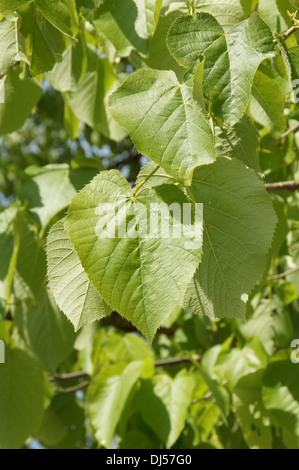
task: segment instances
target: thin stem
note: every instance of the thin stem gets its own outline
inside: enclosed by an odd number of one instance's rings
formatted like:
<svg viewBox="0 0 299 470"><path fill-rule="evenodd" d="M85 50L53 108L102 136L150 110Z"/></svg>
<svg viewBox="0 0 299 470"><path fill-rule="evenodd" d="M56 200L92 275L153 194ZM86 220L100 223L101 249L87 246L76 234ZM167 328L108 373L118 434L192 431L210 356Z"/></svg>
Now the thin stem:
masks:
<svg viewBox="0 0 299 470"><path fill-rule="evenodd" d="M273 192L285 190L286 191L295 191L299 189L299 180L294 180L296 181L289 181L274 183L270 183L265 185L267 192Z"/></svg>
<svg viewBox="0 0 299 470"><path fill-rule="evenodd" d="M189 0L189 11L190 15L194 15L194 7L193 0Z"/></svg>
<svg viewBox="0 0 299 470"><path fill-rule="evenodd" d="M148 175L147 175L145 179L133 189L133 196L136 195L137 191L153 176L160 167L160 165L157 165L152 172Z"/></svg>
<svg viewBox="0 0 299 470"><path fill-rule="evenodd" d="M76 372L63 374L51 374L49 377L50 381L53 382L63 382L85 378L89 376L85 371L80 371Z"/></svg>
<svg viewBox="0 0 299 470"><path fill-rule="evenodd" d="M283 134L277 139L271 142L261 149L261 151L262 151L276 145L276 144L280 144L283 140L293 133L295 134L298 130L299 132L299 124L298 124Z"/></svg>
<svg viewBox="0 0 299 470"><path fill-rule="evenodd" d="M293 25L286 33L282 34L283 39L286 41L299 27L299 25Z"/></svg>
<svg viewBox="0 0 299 470"><path fill-rule="evenodd" d="M285 33L284 33L280 36L286 41L292 34L296 32L296 31L299 27L298 20L295 20L295 24ZM277 38L276 40L275 38L273 42L276 44L278 44Z"/></svg>
<svg viewBox="0 0 299 470"><path fill-rule="evenodd" d="M212 109L212 103L210 100L209 105L209 114L211 123L212 131L214 139L215 141L215 127L213 114Z"/></svg>
<svg viewBox="0 0 299 470"><path fill-rule="evenodd" d="M284 272L280 274L274 275L267 278L267 281L276 280L282 279L283 278L289 275L293 274L298 271L299 271L299 267L296 267L288 271Z"/></svg>
<svg viewBox="0 0 299 470"><path fill-rule="evenodd" d="M191 358L188 356L184 356L176 358L171 358L163 360L158 360L154 363L156 368L163 367L178 365L186 363L189 363L193 361L200 362L201 360L201 355L196 354L191 357Z"/></svg>
<svg viewBox="0 0 299 470"><path fill-rule="evenodd" d="M64 388L55 388L55 392L58 393L65 394L70 393L74 393L85 388L89 386L90 382L88 381L86 381L72 387Z"/></svg>
<svg viewBox="0 0 299 470"><path fill-rule="evenodd" d="M185 356L174 358L170 358L162 360L158 360L154 362L156 368L172 366L201 361L202 356L198 354L195 354L191 356ZM70 381L87 377L89 377L88 373L84 371L79 371L74 373L58 374L50 374L49 378L51 382L58 383ZM55 392L60 393L71 393L76 392L85 388L91 383L87 380L85 381L73 386L65 388L55 388Z"/></svg>

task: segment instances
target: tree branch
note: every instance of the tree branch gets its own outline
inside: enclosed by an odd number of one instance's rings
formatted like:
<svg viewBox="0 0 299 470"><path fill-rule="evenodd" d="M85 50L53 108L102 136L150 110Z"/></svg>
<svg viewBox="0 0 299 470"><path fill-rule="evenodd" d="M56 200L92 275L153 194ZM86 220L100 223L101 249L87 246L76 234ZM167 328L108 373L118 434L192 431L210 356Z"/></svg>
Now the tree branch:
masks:
<svg viewBox="0 0 299 470"><path fill-rule="evenodd" d="M274 146L277 144L281 144L282 141L286 138L293 133L295 134L298 130L299 132L299 124L298 124L283 134L277 139L271 142L264 147L259 150L262 151L272 147L273 146Z"/></svg>
<svg viewBox="0 0 299 470"><path fill-rule="evenodd" d="M85 382L80 383L72 387L64 388L56 388L53 390L57 393L65 394L70 393L74 393L85 388L89 386L90 382L89 381L85 381Z"/></svg>
<svg viewBox="0 0 299 470"><path fill-rule="evenodd" d="M287 32L282 34L282 38L286 41L298 28L298 26L294 25L287 31Z"/></svg>
<svg viewBox="0 0 299 470"><path fill-rule="evenodd" d="M76 372L63 374L52 374L49 376L49 380L52 382L64 382L73 380L77 380L88 377L89 376L86 372L82 371L80 371Z"/></svg>
<svg viewBox="0 0 299 470"><path fill-rule="evenodd" d="M201 355L196 354L191 357L191 358L188 356L184 356L176 358L171 358L163 360L156 360L154 364L156 368L163 367L178 365L192 362L192 360L195 361L200 362L201 360Z"/></svg>
<svg viewBox="0 0 299 470"><path fill-rule="evenodd" d="M162 360L158 360L154 362L156 368L173 366L178 365L189 363L193 361L201 362L201 355L195 354L190 357L189 356L185 356L174 358L170 358ZM79 372L60 374L49 374L49 380L54 383L60 383L88 377L90 377L88 373L84 371L77 371ZM87 387L91 382L87 380L85 381L73 386L65 388L55 388L55 393L73 393L83 389Z"/></svg>
<svg viewBox="0 0 299 470"><path fill-rule="evenodd" d="M292 269L287 271L280 274L275 275L268 277L267 276L267 281L276 280L277 280L281 279L298 271L299 271L299 267L296 267Z"/></svg>
<svg viewBox="0 0 299 470"><path fill-rule="evenodd" d="M282 191L282 190L289 191L295 191L299 189L299 181L295 180L297 181L289 181L274 183L270 183L265 185L267 191L269 192Z"/></svg>

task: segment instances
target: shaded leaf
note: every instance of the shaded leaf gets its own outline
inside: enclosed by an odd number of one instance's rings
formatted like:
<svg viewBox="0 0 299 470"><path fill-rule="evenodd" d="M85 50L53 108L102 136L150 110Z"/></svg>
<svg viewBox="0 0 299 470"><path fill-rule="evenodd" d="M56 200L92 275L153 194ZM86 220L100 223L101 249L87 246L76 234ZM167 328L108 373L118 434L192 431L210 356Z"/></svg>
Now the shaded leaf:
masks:
<svg viewBox="0 0 299 470"><path fill-rule="evenodd" d="M102 299L98 292L91 283L83 268L76 252L64 228L64 220L59 220L50 230L47 241L48 278L50 287L56 301L59 307L73 324L76 331L83 326L94 321L98 320L111 313L111 309Z"/></svg>
<svg viewBox="0 0 299 470"><path fill-rule="evenodd" d="M0 449L13 449L20 448L26 439L36 431L41 423L43 414L43 371L39 364L34 360L24 351L16 349L6 351L6 360L5 364L0 364Z"/></svg>
<svg viewBox="0 0 299 470"><path fill-rule="evenodd" d="M276 216L263 184L252 171L236 160L228 160L220 157L214 164L196 169L191 188L191 192L195 201L203 203L204 229L203 259L193 279L185 300L185 307L194 313L216 317L231 317L244 318L247 297L259 279L263 272L266 260L266 255L271 243L276 223Z"/></svg>
<svg viewBox="0 0 299 470"><path fill-rule="evenodd" d="M223 29L214 17L206 13L201 13L193 16L188 16L177 19L169 31L167 42L170 51L178 62L188 69L203 55L205 59L205 66L203 82L203 89L206 97L211 101L214 115L230 126L234 126L244 114L249 102L251 92L252 82L259 65L265 58L275 56L275 50L272 33L266 24L255 14L251 15L248 19L235 26L229 33L225 33Z"/></svg>

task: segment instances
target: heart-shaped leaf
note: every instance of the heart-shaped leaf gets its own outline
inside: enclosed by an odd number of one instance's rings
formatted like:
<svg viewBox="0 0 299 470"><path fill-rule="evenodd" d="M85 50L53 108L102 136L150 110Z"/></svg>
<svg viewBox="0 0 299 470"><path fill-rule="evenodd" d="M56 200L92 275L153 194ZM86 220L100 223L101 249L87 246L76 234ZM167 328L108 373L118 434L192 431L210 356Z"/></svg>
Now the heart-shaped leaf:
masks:
<svg viewBox="0 0 299 470"><path fill-rule="evenodd" d="M157 163L176 179L188 185L191 181L194 168L199 165L212 163L216 157L212 132L199 104L193 97L193 82L191 87L189 74L181 85L173 71L146 70L142 69L129 76L121 86L111 96L109 102L109 110L116 121L129 132L137 150Z"/></svg>
<svg viewBox="0 0 299 470"><path fill-rule="evenodd" d="M233 126L239 121L245 112L249 102L253 79L260 63L265 59L275 55L275 47L273 41L273 36L268 26L261 20L257 14L253 14L246 20L234 27L229 33L225 33L223 29L214 17L207 13L200 13L193 16L185 16L177 19L169 31L167 42L170 51L179 64L189 69L203 54L205 61L205 67L203 81L203 87L205 95L211 101L214 115L229 125Z"/></svg>
<svg viewBox="0 0 299 470"><path fill-rule="evenodd" d="M182 300L194 273L200 261L202 240L201 239L200 221L195 207L181 190L174 185L165 185L141 191L134 194L129 184L119 172L113 171L102 172L73 199L65 223L65 227L85 270L93 284L99 291L108 304L129 320L151 341L157 329ZM190 216L186 215L185 210L190 211ZM161 208L161 219L158 212ZM152 220L158 221L157 226Z"/></svg>

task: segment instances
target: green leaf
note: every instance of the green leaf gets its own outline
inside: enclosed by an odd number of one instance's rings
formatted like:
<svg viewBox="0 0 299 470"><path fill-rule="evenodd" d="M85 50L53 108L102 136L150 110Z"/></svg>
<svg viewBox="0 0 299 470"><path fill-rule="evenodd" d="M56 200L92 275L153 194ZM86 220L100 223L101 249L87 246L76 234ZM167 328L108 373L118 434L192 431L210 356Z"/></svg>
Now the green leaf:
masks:
<svg viewBox="0 0 299 470"><path fill-rule="evenodd" d="M151 36L155 30L161 6L162 0L105 0L94 12L94 17L93 22L100 32L104 33L118 51L121 56L128 56L133 49L139 51L142 55L146 55L148 51Z"/></svg>
<svg viewBox="0 0 299 470"><path fill-rule="evenodd" d="M24 6L24 3L32 3L36 9L38 13L42 14L43 17L58 30L64 34L72 37L71 21L71 17L70 13L68 9L61 0L55 0L50 2L46 0L32 0L28 1L20 0L0 0L0 10L3 15L12 11L17 11Z"/></svg>
<svg viewBox="0 0 299 470"><path fill-rule="evenodd" d="M47 448L54 449L76 449L84 447L85 437L85 415L81 400L78 400L74 394L56 394L50 406L45 411L42 424L36 435L37 439Z"/></svg>
<svg viewBox="0 0 299 470"><path fill-rule="evenodd" d="M108 96L115 88L117 83L117 79L113 71L113 65L106 59L99 58L95 49L88 48L88 64L86 72L79 80L77 86L74 90L67 93L68 104L77 118L87 124L94 129L99 131L106 136L118 141L126 136L126 132L118 126L107 111Z"/></svg>
<svg viewBox="0 0 299 470"><path fill-rule="evenodd" d="M191 181L194 168L199 165L211 163L216 159L211 129L198 103L193 97L193 91L189 81L180 84L173 71L143 70L136 72L128 77L118 90L111 95L109 102L109 109L116 121L130 133L132 140L138 151L162 166L170 175L188 185Z"/></svg>
<svg viewBox="0 0 299 470"><path fill-rule="evenodd" d="M148 342L142 337L135 334L130 333L123 335L117 333L113 333L106 336L105 347L107 351L107 355L110 360L114 362L128 362L138 360L143 360L147 358L153 358L153 352Z"/></svg>
<svg viewBox="0 0 299 470"><path fill-rule="evenodd" d="M41 13L47 21L59 31L64 34L68 36L72 36L73 34L71 26L72 22L70 12L66 5L60 0L55 0L55 2L50 2L46 0L34 0L36 7Z"/></svg>
<svg viewBox="0 0 299 470"><path fill-rule="evenodd" d="M261 393L263 370L260 370L241 378L234 389L233 393L234 399L234 405L236 408L236 413L242 429L244 438L250 448L267 449L272 448L272 435L269 416L263 404Z"/></svg>
<svg viewBox="0 0 299 470"><path fill-rule="evenodd" d="M289 0L259 0L259 14L263 20L268 24L272 31L279 34L288 30L291 25L291 20L287 14L287 10L292 11L292 7Z"/></svg>
<svg viewBox="0 0 299 470"><path fill-rule="evenodd" d="M266 366L267 356L262 348L261 344L257 338L253 338L243 349L234 348L229 351L221 353L217 359L214 369L221 382L222 383L227 384L228 389L232 390L239 380L240 378Z"/></svg>
<svg viewBox="0 0 299 470"><path fill-rule="evenodd" d="M188 285L200 260L201 248L200 232L194 233L195 222L193 205L189 206L192 211L190 228L185 227L180 219L182 215L172 215L170 204L175 203L179 213L183 208L183 204L190 204L190 200L175 186L164 185L151 189L145 189L134 195L129 184L119 172L112 170L108 172L102 172L73 199L65 223L65 227L86 272L91 281L109 305L132 322L148 339L152 340L157 329L182 300ZM150 223L151 204L164 204L163 220L167 222L169 218L170 236L160 229L149 233ZM174 227L186 236L179 238L171 235ZM121 221L120 233L114 234L113 225L118 226L118 220ZM187 239L186 228L191 232Z"/></svg>
<svg viewBox="0 0 299 470"><path fill-rule="evenodd" d="M40 360L48 370L55 371L59 364L68 357L72 350L75 339L73 328L64 315L58 309L52 296L45 289L41 294L39 299L37 305L25 304L20 305L17 311L16 321L18 330L25 343Z"/></svg>
<svg viewBox="0 0 299 470"><path fill-rule="evenodd" d="M185 308L196 314L207 315L211 317L231 317L244 318L247 297L263 273L267 252L271 243L276 223L276 216L263 184L257 177L252 170L246 168L240 161L220 158L213 165L197 168L194 174L191 190L194 201L203 203L204 225L203 259L193 279L185 300Z"/></svg>
<svg viewBox="0 0 299 470"><path fill-rule="evenodd" d="M243 20L252 13L254 7L253 3L257 3L249 0L195 0L193 3L195 12L205 12L209 13L215 17L219 23L223 28L225 32L229 32L232 28L234 26Z"/></svg>
<svg viewBox="0 0 299 470"><path fill-rule="evenodd" d="M22 127L26 119L30 114L42 95L42 90L38 82L30 78L26 78L22 80L19 77L20 67L17 67L12 70L9 73L4 79L4 86L5 102L0 105L0 135L8 134Z"/></svg>
<svg viewBox="0 0 299 470"><path fill-rule="evenodd" d="M255 14L251 15L248 19L235 26L229 33L225 33L223 29L214 17L206 13L202 13L192 16L188 16L177 19L169 31L167 41L168 47L178 63L188 69L203 55L205 59L205 68L203 82L203 88L205 95L212 103L212 108L214 115L230 126L234 126L243 116L248 105L251 92L252 82L259 65L265 58L275 56L275 50L272 33L266 24Z"/></svg>
<svg viewBox="0 0 299 470"><path fill-rule="evenodd" d="M29 298L36 300L38 299L42 286L44 285L46 272L46 261L45 252L41 241L37 235L35 230L30 224L26 215L22 212L18 215L15 230L15 234L19 239L19 247L16 265L14 271L13 288L15 299L19 300Z"/></svg>
<svg viewBox="0 0 299 470"><path fill-rule="evenodd" d="M291 360L280 360L269 364L265 372L263 383L263 399L265 407L278 425L284 427L289 431L299 437L299 392L298 388L299 372L297 364L292 364Z"/></svg>
<svg viewBox="0 0 299 470"><path fill-rule="evenodd" d="M6 304L10 299L9 299L12 280L12 273L15 267L16 259L12 262L13 256L15 251L14 228L14 221L16 214L16 208L8 208L0 214L0 250L1 254L0 273L0 298L4 300ZM0 307L0 313L1 311L1 305Z"/></svg>
<svg viewBox="0 0 299 470"><path fill-rule="evenodd" d="M246 323L240 322L238 326L238 329L244 339L249 339L255 336L259 337L264 349L267 353L269 355L273 354L275 348L274 333L274 323L272 315L272 302L264 298L260 305L255 306L253 315L248 320Z"/></svg>
<svg viewBox="0 0 299 470"><path fill-rule="evenodd" d="M233 159L235 158L242 161L244 163L249 167L253 169L257 172L260 172L259 157L259 153L258 155L260 137L257 129L246 113L241 120L231 128L227 128L225 127L221 128L217 126L215 128L215 137L216 151L217 157L229 157Z"/></svg>
<svg viewBox="0 0 299 470"><path fill-rule="evenodd" d="M94 168L82 168L70 169L68 165L64 164L51 164L40 168L32 166L26 169L23 176L19 196L22 202L27 205L28 210L36 221L39 222L44 230L54 215L64 209L69 205L71 200L81 188L93 178L97 172Z"/></svg>
<svg viewBox="0 0 299 470"><path fill-rule="evenodd" d="M64 127L69 136L70 136L71 140L75 140L78 137L80 129L80 121L75 115L70 107L68 103L67 97L65 95L64 100Z"/></svg>
<svg viewBox="0 0 299 470"><path fill-rule="evenodd" d="M133 361L126 367L119 365L112 366L94 377L88 389L88 412L91 423L95 431L96 438L102 447L109 448L118 422L122 414L127 401L132 391L142 372L142 361Z"/></svg>
<svg viewBox="0 0 299 470"><path fill-rule="evenodd" d="M70 91L75 91L82 72L83 51L82 51L80 43L75 47L69 46L63 53L61 62L56 63L53 69L45 75L46 79L54 89L62 93Z"/></svg>
<svg viewBox="0 0 299 470"><path fill-rule="evenodd" d="M59 307L65 314L75 327L75 331L87 324L102 318L111 312L111 308L104 302L98 292L91 283L81 264L77 254L64 228L64 220L59 220L50 230L47 241L47 249L48 277L50 288Z"/></svg>
<svg viewBox="0 0 299 470"><path fill-rule="evenodd" d="M212 394L214 398L216 403L220 410L222 414L222 418L225 424L227 424L227 419L225 418L229 415L231 400L230 395L227 389L222 385L217 382L214 378L209 375L208 371L205 370L205 368L198 365L197 367L202 377Z"/></svg>
<svg viewBox="0 0 299 470"><path fill-rule="evenodd" d="M38 363L34 360L24 351L18 349L6 350L6 360L5 364L0 364L0 449L13 449L20 448L26 439L36 431L41 423L43 414L43 371Z"/></svg>
<svg viewBox="0 0 299 470"><path fill-rule="evenodd" d="M250 104L250 113L256 121L270 130L275 130L276 127L281 130L286 128L286 123L284 115L284 101L278 85L270 68L262 64L254 77L252 89L252 96Z"/></svg>
<svg viewBox="0 0 299 470"><path fill-rule="evenodd" d="M6 74L14 62L24 62L29 64L28 60L24 53L23 48L23 44L24 40L19 30L20 26L20 19L16 17L12 21L4 19L0 22L0 69L2 74Z"/></svg>
<svg viewBox="0 0 299 470"><path fill-rule="evenodd" d="M171 448L177 440L184 428L188 409L191 403L195 383L193 377L185 375L177 375L174 379L165 374L156 375L152 380L152 384L150 381L145 381L142 386L139 398L140 400L140 409L143 419L147 425L151 427L161 440L165 443L167 448Z"/></svg>

